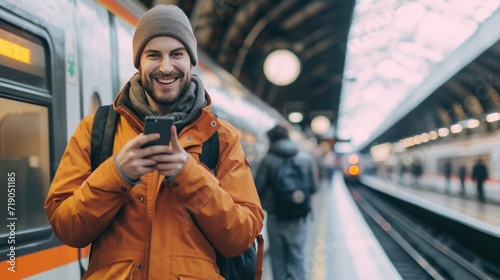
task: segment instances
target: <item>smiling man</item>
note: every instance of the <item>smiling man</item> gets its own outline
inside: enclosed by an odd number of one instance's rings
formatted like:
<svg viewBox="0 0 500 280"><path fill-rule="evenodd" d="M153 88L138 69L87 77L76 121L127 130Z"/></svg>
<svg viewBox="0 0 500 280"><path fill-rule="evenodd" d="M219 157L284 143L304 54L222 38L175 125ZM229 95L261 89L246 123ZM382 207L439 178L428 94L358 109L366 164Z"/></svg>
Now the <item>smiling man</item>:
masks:
<svg viewBox="0 0 500 280"><path fill-rule="evenodd" d="M91 132L94 114L87 116L80 123L69 142L51 186L45 205L46 213L57 237L68 246L83 247L92 244L89 268L84 275L85 279L221 279L216 261L215 249L225 256L236 256L248 249L263 227L263 213L250 168L243 151L237 131L227 122L215 116L211 111L211 100L200 79L190 71L197 63L197 45L189 20L182 10L172 5L159 5L145 13L139 22L133 38L134 65L139 70L128 82L113 102L113 107L119 115L113 149L113 155L92 172L90 162ZM143 135L145 117L155 115L174 117L174 124L169 128L172 136L170 146L157 145L141 149L145 143L158 139L158 133ZM218 130L220 151L215 176L199 159L202 145Z"/></svg>
<svg viewBox="0 0 500 280"><path fill-rule="evenodd" d="M157 112L162 115L167 115L175 104L184 97L189 89L191 82L191 76L190 72L193 67L190 62L190 58L183 44L175 38L162 36L151 39L145 47L140 59L140 68L142 85L147 94L146 98L151 107Z"/></svg>

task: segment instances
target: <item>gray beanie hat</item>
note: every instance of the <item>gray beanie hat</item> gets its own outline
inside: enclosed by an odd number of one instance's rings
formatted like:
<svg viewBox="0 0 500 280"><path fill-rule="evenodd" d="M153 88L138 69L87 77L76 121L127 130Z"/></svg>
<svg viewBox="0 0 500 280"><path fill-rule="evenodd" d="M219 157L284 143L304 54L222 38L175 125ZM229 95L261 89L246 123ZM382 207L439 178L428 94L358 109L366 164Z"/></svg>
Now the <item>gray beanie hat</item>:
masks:
<svg viewBox="0 0 500 280"><path fill-rule="evenodd" d="M140 62L140 57L144 48L149 41L154 38L160 36L168 36L176 39L183 43L189 53L192 65L195 66L198 60L197 53L197 42L192 29L191 23L185 13L179 8L173 5L158 5L149 10L142 16L137 25L133 38L133 53L134 65L138 70Z"/></svg>

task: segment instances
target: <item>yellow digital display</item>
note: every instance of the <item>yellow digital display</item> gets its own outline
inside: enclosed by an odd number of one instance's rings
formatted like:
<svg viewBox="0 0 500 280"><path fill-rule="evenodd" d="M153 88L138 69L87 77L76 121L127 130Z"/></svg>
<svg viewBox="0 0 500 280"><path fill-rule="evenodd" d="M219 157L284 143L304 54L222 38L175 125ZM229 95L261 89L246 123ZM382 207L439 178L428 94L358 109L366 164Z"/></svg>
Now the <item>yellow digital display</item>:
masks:
<svg viewBox="0 0 500 280"><path fill-rule="evenodd" d="M0 38L0 55L2 55L15 60L31 65L31 53L30 49L4 39Z"/></svg>
<svg viewBox="0 0 500 280"><path fill-rule="evenodd" d="M0 20L0 71L2 79L17 81L22 83L40 87L46 87L47 61L47 51L40 37L11 25Z"/></svg>

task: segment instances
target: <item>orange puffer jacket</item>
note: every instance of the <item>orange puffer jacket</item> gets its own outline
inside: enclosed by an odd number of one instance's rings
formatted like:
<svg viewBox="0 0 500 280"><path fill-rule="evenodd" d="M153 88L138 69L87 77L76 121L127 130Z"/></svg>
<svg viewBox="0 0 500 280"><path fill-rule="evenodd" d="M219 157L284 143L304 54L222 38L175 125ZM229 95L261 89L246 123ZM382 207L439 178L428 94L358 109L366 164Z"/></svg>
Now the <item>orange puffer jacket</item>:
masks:
<svg viewBox="0 0 500 280"><path fill-rule="evenodd" d="M69 142L51 186L45 205L45 210L56 236L64 243L73 247L84 247L91 243L93 248L89 267L83 279L220 279L213 248L193 222L187 211L192 213L200 226L216 248L224 255L235 256L246 250L261 231L264 216L253 180L251 170L243 151L237 131L227 122L213 115L208 104L194 122L183 129L179 135L180 144L190 154L184 168L168 183L157 171L141 176L142 183L132 186L121 177L112 157L106 160L92 174L90 166L90 137L93 115L85 117L80 123ZM124 106L114 107L121 115L118 123L113 152L115 154L131 139L143 131L143 123ZM199 161L202 145L218 128L219 133L220 153L216 177Z"/></svg>

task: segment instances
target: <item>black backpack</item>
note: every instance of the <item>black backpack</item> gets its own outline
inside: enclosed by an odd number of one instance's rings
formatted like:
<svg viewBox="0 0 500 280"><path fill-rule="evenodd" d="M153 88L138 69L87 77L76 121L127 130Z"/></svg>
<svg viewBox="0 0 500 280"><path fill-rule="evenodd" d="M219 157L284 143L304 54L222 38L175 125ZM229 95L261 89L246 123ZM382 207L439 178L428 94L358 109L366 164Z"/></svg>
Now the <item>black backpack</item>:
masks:
<svg viewBox="0 0 500 280"><path fill-rule="evenodd" d="M294 219L306 217L311 210L311 201L310 203L311 194L309 188L310 181L308 177L308 174L301 166L296 163L297 158L294 156L292 157L284 158L276 173L276 180L273 189L276 215L281 219Z"/></svg>
<svg viewBox="0 0 500 280"><path fill-rule="evenodd" d="M227 280L242 280L261 279L262 271L263 245L263 236L259 235L256 240L248 250L238 256L232 257L226 257L219 253L213 245L216 254L216 260L222 277ZM109 105L105 105L98 108L94 117L91 135L91 146L90 150L91 166L93 172L105 159L112 155L116 126L118 118L117 112ZM202 145L202 152L200 155L200 161L204 163L215 175L216 173L216 165L218 161L219 151L219 139L218 130ZM193 216L191 215L194 222L205 237L211 243L199 226Z"/></svg>

